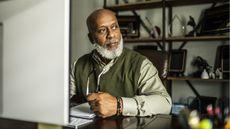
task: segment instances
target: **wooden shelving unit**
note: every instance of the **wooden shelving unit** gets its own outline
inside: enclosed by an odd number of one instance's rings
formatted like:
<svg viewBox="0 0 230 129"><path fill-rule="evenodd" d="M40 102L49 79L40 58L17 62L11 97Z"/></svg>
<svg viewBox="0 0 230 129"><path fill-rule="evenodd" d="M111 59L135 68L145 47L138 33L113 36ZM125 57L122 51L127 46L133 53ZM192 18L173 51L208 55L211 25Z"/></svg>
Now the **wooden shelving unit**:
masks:
<svg viewBox="0 0 230 129"><path fill-rule="evenodd" d="M145 9L160 8L162 7L162 0L156 0L152 1L140 2L135 3L123 4L116 5L105 7L107 8L114 11L125 11L136 10Z"/></svg>
<svg viewBox="0 0 230 129"><path fill-rule="evenodd" d="M230 2L227 0L166 0L166 5L175 7L178 6L194 5L203 4L213 3L220 2Z"/></svg>
<svg viewBox="0 0 230 129"><path fill-rule="evenodd" d="M229 40L230 38L229 36L217 36L213 35L215 36L204 36L190 37L174 37L166 38L166 41L218 41L225 40Z"/></svg>
<svg viewBox="0 0 230 129"><path fill-rule="evenodd" d="M134 10L149 9L158 8L162 8L162 0L149 0L151 1L139 2L135 3L123 4L116 5L105 7L109 9L110 9L114 11L127 11ZM179 6L192 5L203 4L219 2L228 2L228 0L166 0L165 2L166 6Z"/></svg>
<svg viewBox="0 0 230 129"><path fill-rule="evenodd" d="M229 80L227 79L204 79L200 78L188 77L167 77L168 80L181 80L182 81L187 80L194 81L192 80L200 81L204 81L217 82L229 82Z"/></svg>
<svg viewBox="0 0 230 129"><path fill-rule="evenodd" d="M229 40L230 38L229 36L199 36L195 37L174 37L166 38L165 41L167 42L171 42L171 43L179 41L214 41ZM145 38L126 38L124 39L125 43L142 43L142 42L146 43L161 42L162 40L162 38L153 38L147 37Z"/></svg>
<svg viewBox="0 0 230 129"><path fill-rule="evenodd" d="M138 14L134 11L137 10L148 9L152 9L161 8L162 10L162 37L156 38L147 37L133 38L124 38L124 43L157 43L158 46L164 46L162 47L161 47L164 52L166 43L168 45L169 51L173 48L173 44L179 42L183 42L183 44L177 49L181 49L187 43L192 43L200 41L205 41L202 43L211 43L208 41L229 41L230 39L229 35L214 35L208 36L184 37L167 37L166 34L166 17L168 17L170 23L170 18L172 21L172 9L173 7L182 6L194 5L207 4L214 5L217 3L224 2L228 2L229 4L229 0L150 0L142 2L131 3L123 4L119 4L118 0L116 5L108 6L106 6L106 1L104 7L105 8L107 8L116 12L125 11L130 11L135 12L136 16ZM171 90L172 81L177 81L175 80L181 81L179 80L184 81L194 90L194 89L190 81L199 81L214 82L225 83L229 83L229 79L205 79L189 77L167 77L168 83L170 89L168 90L172 91ZM168 13L166 16L166 11L168 11Z"/></svg>
<svg viewBox="0 0 230 129"><path fill-rule="evenodd" d="M144 38L145 37L141 38L126 38L124 39L124 43L144 43L142 42L147 43L160 42L162 41L162 38L152 38L148 37Z"/></svg>

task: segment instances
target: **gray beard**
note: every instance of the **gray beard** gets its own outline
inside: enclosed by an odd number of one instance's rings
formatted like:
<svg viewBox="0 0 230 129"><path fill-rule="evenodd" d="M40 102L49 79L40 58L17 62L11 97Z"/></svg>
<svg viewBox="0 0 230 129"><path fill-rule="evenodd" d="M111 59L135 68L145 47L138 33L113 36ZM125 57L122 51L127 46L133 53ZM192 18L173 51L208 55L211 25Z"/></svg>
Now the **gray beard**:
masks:
<svg viewBox="0 0 230 129"><path fill-rule="evenodd" d="M109 59L113 59L120 56L123 50L123 39L122 36L120 42L118 46L115 50L109 50L105 47L98 45L100 44L94 43L94 46L97 52L104 58Z"/></svg>

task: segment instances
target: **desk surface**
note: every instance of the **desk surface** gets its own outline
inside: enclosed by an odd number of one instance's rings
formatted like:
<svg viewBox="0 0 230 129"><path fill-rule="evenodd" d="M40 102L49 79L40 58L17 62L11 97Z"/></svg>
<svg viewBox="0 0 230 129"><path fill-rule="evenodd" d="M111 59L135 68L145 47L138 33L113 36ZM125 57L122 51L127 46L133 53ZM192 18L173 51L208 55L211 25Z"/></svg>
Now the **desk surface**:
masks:
<svg viewBox="0 0 230 129"><path fill-rule="evenodd" d="M156 129L180 129L179 125L176 118L169 115L155 115L157 116L149 117L118 117L104 118L106 119L100 118L94 118L96 119L92 122L81 126L77 128L80 129ZM37 129L38 124L33 122L29 122L23 121L0 118L0 129ZM74 128L67 127L63 127L63 129L72 129Z"/></svg>
<svg viewBox="0 0 230 129"><path fill-rule="evenodd" d="M166 115L155 115L157 116L149 117L113 117L104 119L102 118L97 118L92 122L81 126L77 128L79 129L182 129L182 127L179 123L178 119L176 116ZM33 122L29 122L23 121L0 118L0 129L37 129L38 124ZM67 127L63 127L63 129L73 129L75 128Z"/></svg>
<svg viewBox="0 0 230 129"><path fill-rule="evenodd" d="M176 118L169 115L155 115L157 116L149 117L115 117L103 119L100 118L96 119L91 123L87 125L80 126L79 129L180 129L179 125Z"/></svg>

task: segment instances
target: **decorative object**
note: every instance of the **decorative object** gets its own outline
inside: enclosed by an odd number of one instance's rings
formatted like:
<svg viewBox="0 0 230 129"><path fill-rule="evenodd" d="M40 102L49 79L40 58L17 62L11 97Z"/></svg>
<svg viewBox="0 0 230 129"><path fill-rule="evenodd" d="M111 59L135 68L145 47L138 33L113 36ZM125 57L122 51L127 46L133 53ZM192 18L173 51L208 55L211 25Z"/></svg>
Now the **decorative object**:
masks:
<svg viewBox="0 0 230 129"><path fill-rule="evenodd" d="M159 27L157 26L153 26L153 25L150 21L148 17L146 17L146 19L149 24L151 28L150 27L151 32L150 32L152 37L155 38L160 37L161 33L161 31Z"/></svg>
<svg viewBox="0 0 230 129"><path fill-rule="evenodd" d="M197 77L201 77L204 70L205 68L206 72L211 68L213 68L207 63L208 62L201 57L199 56L196 57L194 57L194 59L192 61L191 65L196 68L197 68L197 72L196 70L192 75L192 76Z"/></svg>
<svg viewBox="0 0 230 129"><path fill-rule="evenodd" d="M192 27L193 29L193 30L189 32L187 36L194 36L195 37L197 33L196 30L195 26L196 28L196 24L194 18L191 16L189 16L189 20L187 24L188 25Z"/></svg>
<svg viewBox="0 0 230 129"><path fill-rule="evenodd" d="M139 32L140 26L140 17L138 16L128 16L122 15L124 16L117 16L117 18L120 29L123 36L124 37L136 38L140 36L140 30Z"/></svg>
<svg viewBox="0 0 230 129"><path fill-rule="evenodd" d="M221 68L217 68L215 72L216 78L221 79L223 79L223 74L222 76Z"/></svg>
<svg viewBox="0 0 230 129"><path fill-rule="evenodd" d="M169 59L169 73L173 76L178 76L182 75L185 70L186 58L187 54L187 50L173 50L170 52Z"/></svg>
<svg viewBox="0 0 230 129"><path fill-rule="evenodd" d="M213 68L212 68L210 69L209 70L209 74L208 72L209 75L210 80L211 79L215 79L216 77L215 73L214 72Z"/></svg>
<svg viewBox="0 0 230 129"><path fill-rule="evenodd" d="M185 36L186 34L186 23L184 17L183 19L178 17L178 15L174 15L174 17L173 17L171 22L168 26L168 33L169 37L176 36ZM177 29L174 29L175 32L172 32L170 29L174 30L173 29L173 27L178 29L179 30L175 31Z"/></svg>
<svg viewBox="0 0 230 129"><path fill-rule="evenodd" d="M203 69L203 71L201 75L201 78L204 79L209 79L209 74L208 74L206 69Z"/></svg>

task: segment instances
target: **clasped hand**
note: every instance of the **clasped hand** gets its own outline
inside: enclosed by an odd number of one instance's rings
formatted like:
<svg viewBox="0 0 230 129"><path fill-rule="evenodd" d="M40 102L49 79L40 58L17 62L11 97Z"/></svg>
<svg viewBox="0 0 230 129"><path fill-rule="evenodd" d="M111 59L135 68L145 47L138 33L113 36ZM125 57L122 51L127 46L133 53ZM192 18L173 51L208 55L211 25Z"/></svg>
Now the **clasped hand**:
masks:
<svg viewBox="0 0 230 129"><path fill-rule="evenodd" d="M117 101L116 97L113 96L108 93L103 92L100 92L96 93L90 93L87 97L87 99L91 108L91 109L96 115L104 118L107 117L115 115L117 111Z"/></svg>

